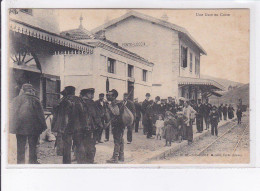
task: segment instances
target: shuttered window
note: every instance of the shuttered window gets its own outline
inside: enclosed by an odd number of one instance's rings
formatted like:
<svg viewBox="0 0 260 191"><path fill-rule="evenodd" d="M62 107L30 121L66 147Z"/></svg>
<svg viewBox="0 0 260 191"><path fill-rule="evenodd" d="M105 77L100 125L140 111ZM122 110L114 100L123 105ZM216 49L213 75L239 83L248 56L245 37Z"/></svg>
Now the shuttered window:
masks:
<svg viewBox="0 0 260 191"><path fill-rule="evenodd" d="M181 66L184 68L188 67L187 66L187 60L188 48L186 48L182 46L181 47Z"/></svg>
<svg viewBox="0 0 260 191"><path fill-rule="evenodd" d="M48 109L46 110L53 108L53 106L57 105L59 101L60 97L60 80L55 78L47 77L43 77L42 82L42 90L43 105L44 109Z"/></svg>

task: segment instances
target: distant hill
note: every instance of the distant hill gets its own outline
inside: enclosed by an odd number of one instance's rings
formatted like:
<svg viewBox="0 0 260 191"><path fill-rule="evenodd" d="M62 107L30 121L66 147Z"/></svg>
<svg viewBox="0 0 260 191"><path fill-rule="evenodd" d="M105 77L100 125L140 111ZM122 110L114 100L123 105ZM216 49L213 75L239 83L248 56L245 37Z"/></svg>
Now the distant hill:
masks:
<svg viewBox="0 0 260 191"><path fill-rule="evenodd" d="M222 97L218 97L214 96L209 97L209 100L211 104L218 105L222 103L225 104L232 104L235 108L237 104L239 99L242 99L242 104L245 105L249 105L249 84L245 84L247 85L244 85L235 89L225 92Z"/></svg>
<svg viewBox="0 0 260 191"><path fill-rule="evenodd" d="M241 83L228 80L220 78L218 78L206 75L201 75L201 78L209 79L213 80L217 82L223 86L225 87L225 91L227 91L229 86L231 85L232 86L236 86L240 87L246 84Z"/></svg>

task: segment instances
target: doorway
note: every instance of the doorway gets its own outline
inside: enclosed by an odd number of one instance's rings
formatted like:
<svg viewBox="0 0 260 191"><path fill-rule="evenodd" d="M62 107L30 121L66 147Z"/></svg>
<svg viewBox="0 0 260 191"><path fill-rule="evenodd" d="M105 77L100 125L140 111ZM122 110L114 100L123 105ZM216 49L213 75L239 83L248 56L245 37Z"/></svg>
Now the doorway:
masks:
<svg viewBox="0 0 260 191"><path fill-rule="evenodd" d="M132 82L128 81L128 89L129 99L133 101L134 97L134 82Z"/></svg>

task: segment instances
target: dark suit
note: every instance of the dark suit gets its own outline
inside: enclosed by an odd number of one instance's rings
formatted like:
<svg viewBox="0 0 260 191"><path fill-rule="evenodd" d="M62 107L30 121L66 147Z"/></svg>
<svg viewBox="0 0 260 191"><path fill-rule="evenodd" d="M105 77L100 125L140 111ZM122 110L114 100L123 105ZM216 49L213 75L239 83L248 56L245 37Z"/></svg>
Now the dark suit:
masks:
<svg viewBox="0 0 260 191"><path fill-rule="evenodd" d="M125 105L132 113L134 117L135 120L136 115L136 111L134 102L133 102L129 100L128 99ZM132 125L127 127L127 140L128 142L132 142L132 134L134 123Z"/></svg>
<svg viewBox="0 0 260 191"><path fill-rule="evenodd" d="M223 106L223 112L224 120L227 120L227 114L228 110L227 106Z"/></svg>
<svg viewBox="0 0 260 191"><path fill-rule="evenodd" d="M138 132L140 119L141 119L141 104L137 103L139 102L134 102L135 106L136 113L135 122L135 132Z"/></svg>
<svg viewBox="0 0 260 191"><path fill-rule="evenodd" d="M141 110L142 112L142 119L143 129L143 133L146 134L148 129L148 121L146 115L146 111L149 104L149 101L145 99L142 104Z"/></svg>
<svg viewBox="0 0 260 191"><path fill-rule="evenodd" d="M211 133L212 135L216 134L214 135L218 136L218 127L219 115L218 111L211 111L209 117L210 117L211 127Z"/></svg>
<svg viewBox="0 0 260 191"><path fill-rule="evenodd" d="M103 128L103 125L101 121L101 118L98 111L97 113L97 110L96 105L94 101L89 99L83 99L84 111L84 112L86 116L86 122L84 126L86 127L86 131L84 141L84 146L86 150L86 158L87 158L86 162L89 163L94 163L94 159L96 151L96 147L95 147L97 135L101 128Z"/></svg>
<svg viewBox="0 0 260 191"><path fill-rule="evenodd" d="M197 130L198 132L202 132L203 130L203 120L204 108L202 104L198 105L195 106L196 113L197 111L196 118L196 122Z"/></svg>
<svg viewBox="0 0 260 191"><path fill-rule="evenodd" d="M205 103L204 106L204 118L206 126L206 129L209 129L210 120L209 115L212 107L211 104L207 103Z"/></svg>

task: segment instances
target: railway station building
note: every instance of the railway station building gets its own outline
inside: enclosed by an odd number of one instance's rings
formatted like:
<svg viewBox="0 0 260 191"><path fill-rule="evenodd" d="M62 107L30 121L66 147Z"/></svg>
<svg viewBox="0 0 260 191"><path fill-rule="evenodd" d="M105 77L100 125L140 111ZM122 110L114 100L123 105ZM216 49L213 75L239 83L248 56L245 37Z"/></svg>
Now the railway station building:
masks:
<svg viewBox="0 0 260 191"><path fill-rule="evenodd" d="M163 98L167 98L167 96L179 97L183 97L196 100L200 98L204 99L212 95L220 95L215 92L217 90L222 90L223 88L220 84L212 80L200 78L200 57L207 54L203 48L189 33L186 29L171 23L167 21L167 15L163 15L162 19L158 19L135 11L130 11L124 15L108 22L92 30L92 33L98 35L105 33L107 39L118 43L118 45L132 52L136 53L155 64L154 65L152 75L152 93L153 97L160 96Z"/></svg>

